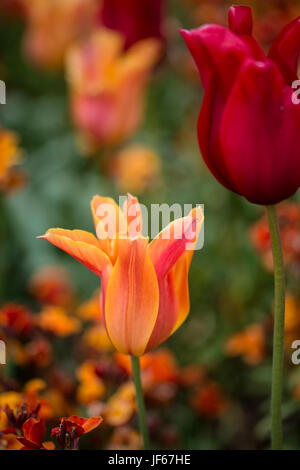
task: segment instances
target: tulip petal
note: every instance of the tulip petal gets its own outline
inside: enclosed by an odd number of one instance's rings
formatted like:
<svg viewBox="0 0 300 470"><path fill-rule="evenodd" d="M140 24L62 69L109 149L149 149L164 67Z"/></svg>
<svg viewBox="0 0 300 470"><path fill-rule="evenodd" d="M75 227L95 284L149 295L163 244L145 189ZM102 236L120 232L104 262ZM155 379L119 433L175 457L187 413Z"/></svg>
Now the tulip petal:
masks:
<svg viewBox="0 0 300 470"><path fill-rule="evenodd" d="M131 238L136 238L142 234L143 222L141 208L139 204L138 199L129 194L123 206L123 213L126 220L127 228L127 235Z"/></svg>
<svg viewBox="0 0 300 470"><path fill-rule="evenodd" d="M253 21L252 14L252 8L245 6L233 6L229 8L228 17L228 21L230 30L238 36L240 37L248 49L249 55L258 60L264 61L266 58L264 51L258 43L252 36Z"/></svg>
<svg viewBox="0 0 300 470"><path fill-rule="evenodd" d="M180 31L196 63L205 89L206 89L213 75L217 79L221 94L225 99L234 84L236 76L241 66L249 55L249 52L243 40L225 27L218 25L208 25L190 31L184 30Z"/></svg>
<svg viewBox="0 0 300 470"><path fill-rule="evenodd" d="M249 51L247 46L243 40L226 28L218 25L209 25L190 31L182 30L181 33L197 65L205 91L204 99L199 116L198 123L198 136L199 144L205 163L218 181L231 191L235 191L235 188L227 173L222 154L218 137L221 116L228 96L235 82L237 73L242 65L249 55Z"/></svg>
<svg viewBox="0 0 300 470"><path fill-rule="evenodd" d="M193 243L185 253L177 262L171 271L172 273L173 281L177 299L178 301L178 313L176 322L171 333L172 334L180 327L185 320L188 315L190 308L189 294L188 281L188 275L192 259L198 238L203 225L204 220L204 216L203 211L201 207L196 207L191 211L190 216L197 218L197 224L196 235L195 239Z"/></svg>
<svg viewBox="0 0 300 470"><path fill-rule="evenodd" d="M269 53L269 58L276 63L287 83L287 84L291 85L294 80L297 80L297 75L298 61L300 50L300 16L285 26L274 42Z"/></svg>
<svg viewBox="0 0 300 470"><path fill-rule="evenodd" d="M194 243L197 237L197 231L198 223L197 218L190 215L183 218L177 219L160 232L155 239L153 239L149 246L149 254L155 268L158 279L163 278L170 270L187 249L187 245Z"/></svg>
<svg viewBox="0 0 300 470"><path fill-rule="evenodd" d="M106 236L106 238L111 239L115 238L117 233L121 232L125 232L126 228L126 223L122 211L113 199L109 197L103 197L96 195L91 202L91 206L95 228L98 238L101 241Z"/></svg>
<svg viewBox="0 0 300 470"><path fill-rule="evenodd" d="M229 172L234 183L239 192L251 202L259 204L274 204L294 194L300 183L300 152L298 140L298 131L300 127L300 106L292 103L292 89L284 85L283 79L276 65L271 61L265 63L248 60L242 69L237 79L235 86L224 110L220 133L221 142L225 161Z"/></svg>
<svg viewBox="0 0 300 470"><path fill-rule="evenodd" d="M251 35L252 33L253 22L252 13L252 8L245 6L231 6L229 9L228 17L230 30L239 36L244 35Z"/></svg>
<svg viewBox="0 0 300 470"><path fill-rule="evenodd" d="M126 234L126 221L122 211L113 199L108 197L103 197L96 195L91 202L91 206L96 232L97 236L99 240L101 249L109 256L113 264L115 263L118 253L118 239L121 234Z"/></svg>
<svg viewBox="0 0 300 470"><path fill-rule="evenodd" d="M158 279L159 291L159 309L155 325L147 346L146 351L148 351L158 346L166 340L170 335L173 328L177 321L179 308L173 281L172 274L169 272L166 276Z"/></svg>
<svg viewBox="0 0 300 470"><path fill-rule="evenodd" d="M134 240L128 239L119 239L119 255L116 264L113 269L109 282L106 295L105 310L105 321L108 334L112 342L118 351L127 354L138 356L143 354L144 352L156 322L158 311L159 298L158 283L154 267L148 254L148 239L143 238L139 238Z"/></svg>
<svg viewBox="0 0 300 470"><path fill-rule="evenodd" d="M176 233L176 226L186 228L183 238L179 242L175 239L164 239L164 234L169 226L156 237L149 246L149 253L155 267L159 284L159 310L155 326L147 347L147 351L156 347L164 341L183 323L187 316L190 308L188 284L188 273L194 251L204 218L201 207L196 207L191 211L189 215L183 219L178 219L170 225L172 234ZM184 226L184 220L188 223ZM186 239L189 239L188 245Z"/></svg>
<svg viewBox="0 0 300 470"><path fill-rule="evenodd" d="M45 235L38 237L46 240L72 256L86 266L105 281L108 279L108 276L111 269L111 263L107 255L100 249L98 241L95 236L87 232L79 230L66 230L57 228L48 230Z"/></svg>

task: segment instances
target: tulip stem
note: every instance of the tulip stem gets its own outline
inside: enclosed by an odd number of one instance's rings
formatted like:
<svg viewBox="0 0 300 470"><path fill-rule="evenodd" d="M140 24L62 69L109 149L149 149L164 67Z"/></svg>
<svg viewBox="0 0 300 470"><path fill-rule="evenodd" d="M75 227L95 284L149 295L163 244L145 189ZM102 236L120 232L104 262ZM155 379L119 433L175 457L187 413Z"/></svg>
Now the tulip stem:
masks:
<svg viewBox="0 0 300 470"><path fill-rule="evenodd" d="M282 424L281 407L282 397L283 375L284 345L284 325L285 303L285 277L283 256L279 228L275 206L267 206L266 208L269 226L274 266L274 281L275 291L274 314L273 347L272 381L271 390L271 433L272 449L275 450L281 449L282 445Z"/></svg>
<svg viewBox="0 0 300 470"><path fill-rule="evenodd" d="M132 371L133 377L136 393L136 397L138 413L139 425L143 440L144 449L149 449L149 438L147 425L146 420L146 413L143 394L141 381L140 366L140 361L139 357L131 356Z"/></svg>

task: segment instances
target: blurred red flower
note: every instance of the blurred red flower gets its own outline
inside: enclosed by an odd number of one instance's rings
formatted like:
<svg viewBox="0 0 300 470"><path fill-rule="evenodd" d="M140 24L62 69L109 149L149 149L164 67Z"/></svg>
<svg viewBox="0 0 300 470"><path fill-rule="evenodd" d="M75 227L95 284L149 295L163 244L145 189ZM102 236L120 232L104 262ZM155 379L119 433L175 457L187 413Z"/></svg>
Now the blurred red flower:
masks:
<svg viewBox="0 0 300 470"><path fill-rule="evenodd" d="M15 303L6 303L1 307L0 312L0 327L4 330L6 335L28 335L31 331L34 325L34 320L30 311L23 306L19 304Z"/></svg>
<svg viewBox="0 0 300 470"><path fill-rule="evenodd" d="M80 436L89 432L93 430L99 426L102 421L102 417L98 416L96 417L84 418L73 415L68 418L62 418L59 426L52 429L51 433L51 437L55 437L57 439L58 443L62 449L79 450L79 440Z"/></svg>
<svg viewBox="0 0 300 470"><path fill-rule="evenodd" d="M100 13L100 22L106 27L120 32L125 38L125 47L127 48L139 40L149 38L162 38L163 34L162 29L162 19L165 0L103 0L103 6Z"/></svg>

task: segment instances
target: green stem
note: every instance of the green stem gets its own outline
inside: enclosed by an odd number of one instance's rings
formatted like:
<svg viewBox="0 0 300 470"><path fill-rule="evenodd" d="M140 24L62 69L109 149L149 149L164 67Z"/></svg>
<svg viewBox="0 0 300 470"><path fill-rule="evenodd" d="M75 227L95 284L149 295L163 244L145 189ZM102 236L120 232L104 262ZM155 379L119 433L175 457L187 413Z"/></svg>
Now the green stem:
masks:
<svg viewBox="0 0 300 470"><path fill-rule="evenodd" d="M283 374L284 342L284 324L285 302L285 282L284 265L281 242L279 229L275 206L267 206L266 208L269 226L274 265L274 277L275 291L274 314L273 349L272 384L271 397L271 433L272 449L275 450L281 449L282 445L282 423L281 408L282 396Z"/></svg>
<svg viewBox="0 0 300 470"><path fill-rule="evenodd" d="M140 366L140 361L138 357L131 356L132 371L135 387L136 393L136 397L138 413L139 425L143 440L144 449L149 449L149 439L147 426L146 421L146 414L144 401L142 387L141 383Z"/></svg>

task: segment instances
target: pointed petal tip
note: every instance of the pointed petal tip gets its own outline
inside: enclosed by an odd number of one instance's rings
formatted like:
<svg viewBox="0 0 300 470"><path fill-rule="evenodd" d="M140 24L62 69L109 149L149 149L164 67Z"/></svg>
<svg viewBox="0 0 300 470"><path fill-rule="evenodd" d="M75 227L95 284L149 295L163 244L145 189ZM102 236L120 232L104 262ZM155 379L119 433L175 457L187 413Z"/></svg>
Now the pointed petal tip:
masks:
<svg viewBox="0 0 300 470"><path fill-rule="evenodd" d="M229 28L236 34L240 36L247 35L251 35L253 27L253 21L252 8L248 6L240 6L234 5L229 8L228 13L228 18Z"/></svg>
<svg viewBox="0 0 300 470"><path fill-rule="evenodd" d="M184 41L188 41L191 37L191 31L186 29L180 28L179 31L181 35L184 40Z"/></svg>

